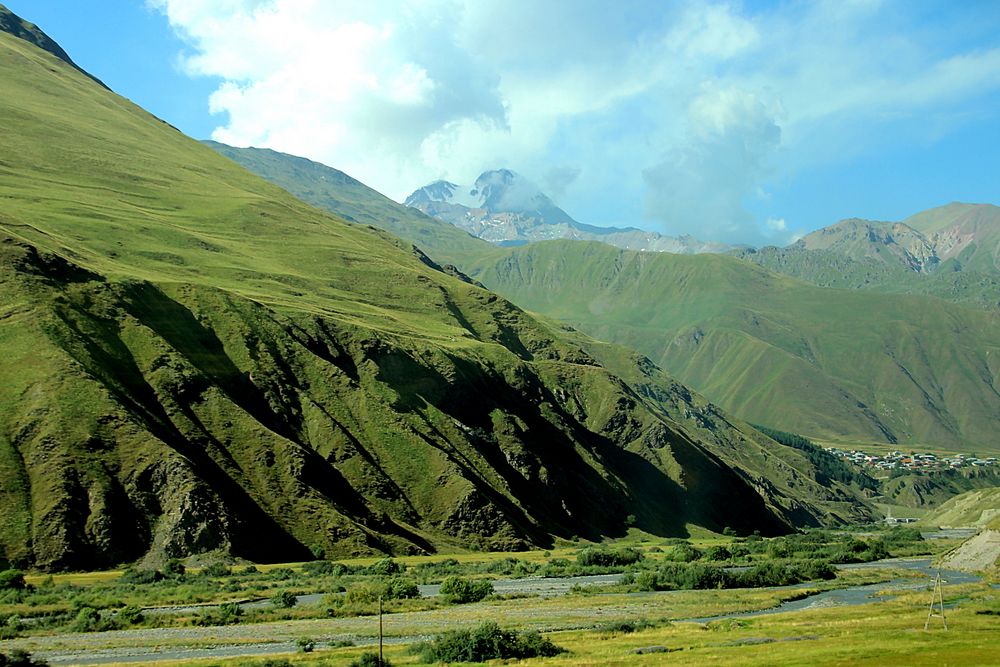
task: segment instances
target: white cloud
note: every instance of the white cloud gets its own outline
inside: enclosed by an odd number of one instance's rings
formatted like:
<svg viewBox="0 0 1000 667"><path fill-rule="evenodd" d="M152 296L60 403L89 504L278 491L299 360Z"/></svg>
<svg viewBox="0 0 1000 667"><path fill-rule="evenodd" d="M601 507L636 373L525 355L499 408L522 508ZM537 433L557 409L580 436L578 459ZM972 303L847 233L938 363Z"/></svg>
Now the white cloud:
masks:
<svg viewBox="0 0 1000 667"><path fill-rule="evenodd" d="M778 232L785 231L787 227L786 222L783 218L777 218L769 217L765 223L766 228L773 231Z"/></svg>
<svg viewBox="0 0 1000 667"><path fill-rule="evenodd" d="M941 47L951 28L907 19L907 4L832 0L790 4L755 12L728 3L572 0L369 0L147 0L191 46L183 61L191 75L214 75L225 80L208 102L221 121L212 138L237 145L258 145L303 155L337 167L397 199L436 177L468 183L486 168L508 166L546 186L569 211L585 222L635 224L645 215L668 230L754 243L776 233L766 215L757 220L748 211L747 201L761 202L769 180L858 151L878 149L889 138L882 128L928 111L962 110L962 102L1000 88L1000 48Z"/></svg>

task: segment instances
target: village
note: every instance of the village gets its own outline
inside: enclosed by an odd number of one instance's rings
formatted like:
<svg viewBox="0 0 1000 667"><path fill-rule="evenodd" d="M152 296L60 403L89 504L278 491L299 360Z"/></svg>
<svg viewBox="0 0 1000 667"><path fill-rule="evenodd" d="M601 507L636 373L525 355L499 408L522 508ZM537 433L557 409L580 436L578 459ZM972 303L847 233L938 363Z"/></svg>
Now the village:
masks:
<svg viewBox="0 0 1000 667"><path fill-rule="evenodd" d="M949 457L940 457L931 453L914 453L906 454L898 450L884 455L873 454L859 450L844 450L834 447L825 447L826 451L832 454L864 468L870 468L878 470L893 470L904 469L924 471L932 471L978 467L990 467L997 466L997 457L981 458L972 455L959 454Z"/></svg>

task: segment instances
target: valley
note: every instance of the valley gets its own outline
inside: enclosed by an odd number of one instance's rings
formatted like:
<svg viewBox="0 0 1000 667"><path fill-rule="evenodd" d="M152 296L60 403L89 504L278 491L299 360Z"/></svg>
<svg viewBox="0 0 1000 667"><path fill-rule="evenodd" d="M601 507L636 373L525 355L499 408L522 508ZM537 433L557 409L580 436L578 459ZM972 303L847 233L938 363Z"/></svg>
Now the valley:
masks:
<svg viewBox="0 0 1000 667"><path fill-rule="evenodd" d="M1000 207L954 202L893 221L844 219L778 248L578 222L527 177L470 154L462 168L480 176L469 186L439 177L398 203L337 168L275 150L197 140L106 86L36 25L0 5L0 626L0 667L152 663L220 667L382 667L423 664L656 665L994 664L1000 662L1000 466ZM371 153L387 160L400 145L432 162L487 127L517 156L525 147L511 139L520 119L506 101L489 117L491 72L449 87L409 60L390 78L339 76L423 19L414 9L369 33L361 20L325 37L350 56L321 64L325 93L305 114L338 112L355 85L392 113L356 115L354 128L334 124L295 145L330 145L392 118L392 130L371 140ZM696 144L637 170L628 187L662 188L645 211L698 190L700 159L720 145L754 171L766 162L753 141L731 140L732 123L770 110L757 101L705 84L687 114ZM143 7L190 50L227 34L212 20L206 33L183 27L194 11L235 11L248 25L286 12L282 3L179 8L168 0ZM238 107L269 88L249 78L222 83L210 104L234 124L212 138L236 137ZM446 133L410 138L414 111L445 100L484 105L471 117L444 115ZM248 68L298 52L297 34L283 32L286 46L232 61ZM566 163L540 173L560 192L586 174ZM175 76L213 75L207 59L178 57ZM415 178L412 163L397 159L385 183ZM422 52L459 47L419 31ZM660 182L672 161L684 167L678 187ZM763 119L763 145L782 136L778 125ZM768 233L793 233L784 219L766 219ZM294 106L294 84L267 113ZM704 211L725 210L713 191ZM599 117L615 94L586 112ZM732 165L718 163L719 190Z"/></svg>

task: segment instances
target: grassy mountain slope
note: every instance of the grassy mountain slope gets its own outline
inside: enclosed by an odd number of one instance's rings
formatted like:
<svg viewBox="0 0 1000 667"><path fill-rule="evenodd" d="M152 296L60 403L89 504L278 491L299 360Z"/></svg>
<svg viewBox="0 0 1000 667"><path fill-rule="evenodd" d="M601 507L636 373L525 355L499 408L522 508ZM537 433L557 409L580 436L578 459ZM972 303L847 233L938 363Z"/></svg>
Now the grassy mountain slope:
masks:
<svg viewBox="0 0 1000 667"><path fill-rule="evenodd" d="M866 511L848 487L823 488L802 454L769 440L668 379L648 361L534 319L496 295L442 271L422 253L377 229L343 221L312 208L183 135L23 39L0 32L0 343L0 513L0 558L50 568L103 566L142 557L178 556L216 549L263 561L304 558L315 544L332 555L378 551L429 551L442 544L511 547L574 534L593 538L622 532L624 516L635 514L639 528L663 534L683 534L689 524L771 532Z"/></svg>
<svg viewBox="0 0 1000 667"><path fill-rule="evenodd" d="M896 504L912 507L934 507L960 494L973 490L1000 486L1000 474L993 468L970 468L972 469L949 470L926 473L911 473L895 475L884 481L882 487L882 494Z"/></svg>
<svg viewBox="0 0 1000 667"><path fill-rule="evenodd" d="M989 488L972 490L949 499L921 521L926 524L936 526L966 527L979 526L986 527L1000 518L1000 488Z"/></svg>
<svg viewBox="0 0 1000 667"><path fill-rule="evenodd" d="M0 4L0 32L7 33L26 41L48 52L57 58L63 61L103 86L100 81L79 67L59 45L35 25L16 15L4 6Z"/></svg>
<svg viewBox="0 0 1000 667"><path fill-rule="evenodd" d="M817 288L726 256L690 257L628 252L586 243L553 242L509 250L506 257L470 272L488 286L524 306L577 325L587 333L638 349L681 380L746 420L821 438L944 444L995 449L1000 407L1000 332L996 315L965 308L934 299Z"/></svg>
<svg viewBox="0 0 1000 667"><path fill-rule="evenodd" d="M413 243L433 256L436 261L454 263L461 259L477 258L491 252L494 248L491 244L476 238L452 225L428 216L413 208L402 206L340 171L307 159L266 149L250 148L237 148L206 140L206 145L258 175L285 189L307 203L332 213L346 220L375 226Z"/></svg>

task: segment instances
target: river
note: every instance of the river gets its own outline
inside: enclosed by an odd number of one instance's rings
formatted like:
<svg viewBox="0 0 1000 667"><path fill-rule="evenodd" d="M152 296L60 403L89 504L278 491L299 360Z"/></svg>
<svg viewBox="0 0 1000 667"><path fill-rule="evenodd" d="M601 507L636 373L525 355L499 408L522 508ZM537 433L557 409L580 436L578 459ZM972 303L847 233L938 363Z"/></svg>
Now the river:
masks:
<svg viewBox="0 0 1000 667"><path fill-rule="evenodd" d="M35 655L55 665L95 665L117 663L265 655L296 651L295 641L289 641L289 626L309 627L310 621L289 621L278 633L273 630L281 624L242 625L219 628L172 628L129 630L101 634L134 637L135 645L115 648L59 648L54 644L52 650L36 649ZM927 577L901 578L873 585L862 585L824 592L764 610L699 618L678 619L678 622L696 622L701 623L729 618L742 618L828 606L854 606L878 601L886 598L877 594L882 591L917 590L928 587L928 581L937 571L932 568L930 558L890 559L873 563L841 565L841 569L857 569L893 567L923 572ZM500 594L522 593L549 597L564 594L573 586L593 586L617 583L622 575L597 575L584 577L504 579L494 581L495 591ZM179 638L204 639L206 630L219 644L209 647L157 646ZM973 583L981 580L977 576L960 572L942 571L942 578L949 584ZM376 637L358 632L349 632L343 636L350 636L356 645L374 644ZM387 638L386 643L408 643L428 639L423 634ZM321 603L322 594L300 596L299 604L314 605ZM790 586L774 587L766 590L792 590L810 588L809 582ZM432 596L438 594L438 585L421 586L421 595ZM265 637L284 634L279 641L266 641ZM262 604L267 601L252 601L248 605ZM409 612L415 616L425 612Z"/></svg>

